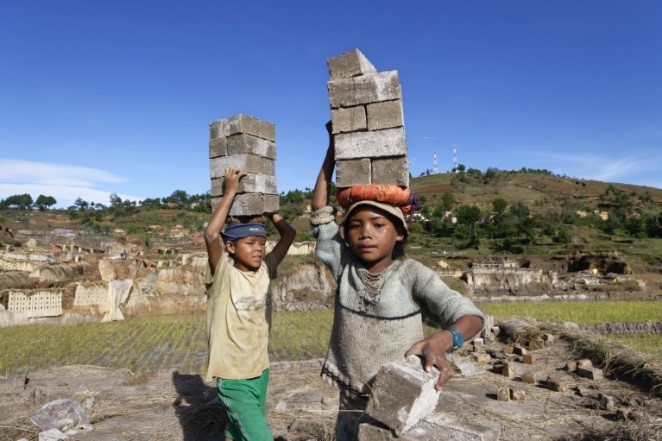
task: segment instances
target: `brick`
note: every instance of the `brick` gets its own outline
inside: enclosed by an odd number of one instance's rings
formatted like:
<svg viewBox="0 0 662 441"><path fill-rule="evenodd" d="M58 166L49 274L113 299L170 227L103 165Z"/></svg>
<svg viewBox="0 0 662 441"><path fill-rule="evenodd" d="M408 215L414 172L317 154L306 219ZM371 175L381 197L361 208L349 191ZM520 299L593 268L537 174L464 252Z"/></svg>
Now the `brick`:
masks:
<svg viewBox="0 0 662 441"><path fill-rule="evenodd" d="M592 380L599 380L603 379L603 371L600 369L592 367L588 367L584 368L582 367L578 367L577 374L582 377L588 378Z"/></svg>
<svg viewBox="0 0 662 441"><path fill-rule="evenodd" d="M524 401L526 398L526 393L524 390L518 389L511 389L510 392L510 398L515 401Z"/></svg>
<svg viewBox="0 0 662 441"><path fill-rule="evenodd" d="M536 358L535 354L524 354L522 357L522 363L527 364L535 364L536 362Z"/></svg>
<svg viewBox="0 0 662 441"><path fill-rule="evenodd" d="M508 346L504 346L503 349L503 353L506 354L513 354L514 352L514 346L510 346L510 345Z"/></svg>
<svg viewBox="0 0 662 441"><path fill-rule="evenodd" d="M274 207L274 198L278 201L278 195L266 195L251 193L245 193L243 194L239 194L235 197L229 212L229 216L237 216L258 215L267 212L272 212L277 211L278 207Z"/></svg>
<svg viewBox="0 0 662 441"><path fill-rule="evenodd" d="M479 351L483 348L485 344L485 340L482 338L474 338L472 342L473 350L475 352Z"/></svg>
<svg viewBox="0 0 662 441"><path fill-rule="evenodd" d="M264 213L269 213L278 211L278 205L279 200L277 195L265 195L253 193L245 193L243 194L239 194L235 197L228 214L230 216L241 216L260 215ZM211 197L212 212L216 210L221 201L222 197ZM276 208L273 207L276 203Z"/></svg>
<svg viewBox="0 0 662 441"><path fill-rule="evenodd" d="M368 415L400 433L405 431L414 425L421 419L434 411L440 394L434 388L439 372L433 368L429 374L423 370L421 360L416 356L412 356L383 365L377 373L366 409Z"/></svg>
<svg viewBox="0 0 662 441"><path fill-rule="evenodd" d="M347 133L335 135L335 160L347 159L406 156L407 151L404 130L403 128L396 128L369 132L359 132Z"/></svg>
<svg viewBox="0 0 662 441"><path fill-rule="evenodd" d="M264 202L264 206L263 213L277 213L280 209L280 199L278 195L264 195L263 198Z"/></svg>
<svg viewBox="0 0 662 441"><path fill-rule="evenodd" d="M400 157L398 158L385 158L373 159L371 163L371 182L377 184L395 184L404 187L409 187L409 175L408 162L406 157Z"/></svg>
<svg viewBox="0 0 662 441"><path fill-rule="evenodd" d="M385 101L400 100L402 97L400 84L397 71L383 71L385 72L372 73L351 78L341 79L333 79L327 82L330 103L332 108L348 107Z"/></svg>
<svg viewBox="0 0 662 441"><path fill-rule="evenodd" d="M518 355L522 355L527 354L527 350L524 348L520 346L515 346L514 349L514 353Z"/></svg>
<svg viewBox="0 0 662 441"><path fill-rule="evenodd" d="M465 441L495 441L499 440L501 429L500 424L481 425L464 421L445 413L436 413L423 419L413 428L396 436L390 429L364 423L359 426L358 441L388 441L392 440L403 441L437 441L442 440Z"/></svg>
<svg viewBox="0 0 662 441"><path fill-rule="evenodd" d="M506 362L503 366L501 372L502 375L507 377L508 378L512 379L516 376L515 365L514 363L510 362Z"/></svg>
<svg viewBox="0 0 662 441"><path fill-rule="evenodd" d="M241 154L243 155L236 155L213 158L210 161L210 175L212 179L225 176L225 170L230 167L240 170L247 173L268 175L275 176L275 162L271 159L253 155Z"/></svg>
<svg viewBox="0 0 662 441"><path fill-rule="evenodd" d="M505 388L499 388L496 393L496 397L497 401L510 401L511 397L510 393L510 389L507 387L503 387Z"/></svg>
<svg viewBox="0 0 662 441"><path fill-rule="evenodd" d="M340 188L353 186L354 185L371 184L371 161L367 158L362 159L341 160L336 162L336 186Z"/></svg>
<svg viewBox="0 0 662 441"><path fill-rule="evenodd" d="M209 158L213 158L221 156L227 156L227 138L218 138L209 140Z"/></svg>
<svg viewBox="0 0 662 441"><path fill-rule="evenodd" d="M578 362L576 361L571 361L566 363L566 370L569 372L574 372L576 371L578 366Z"/></svg>
<svg viewBox="0 0 662 441"><path fill-rule="evenodd" d="M528 373L522 373L521 378L522 382L532 384L536 384L539 380L539 374L535 372L530 372Z"/></svg>
<svg viewBox="0 0 662 441"><path fill-rule="evenodd" d="M275 142L275 125L244 114L239 114L229 118L220 120L213 122L209 125L210 129L210 139L233 136L232 135L243 133L255 136Z"/></svg>
<svg viewBox="0 0 662 441"><path fill-rule="evenodd" d="M375 68L361 52L357 49L352 50L327 60L327 64L330 76L333 79L346 78L377 72Z"/></svg>
<svg viewBox="0 0 662 441"><path fill-rule="evenodd" d="M543 334L542 338L545 343L545 346L548 346L554 342L555 338L553 334L545 333L547 334Z"/></svg>
<svg viewBox="0 0 662 441"><path fill-rule="evenodd" d="M577 368L591 368L593 367L592 362L590 359L581 359L577 361Z"/></svg>
<svg viewBox="0 0 662 441"><path fill-rule="evenodd" d="M211 179L211 196L214 197L218 197L222 196L223 192L223 183L224 179L222 178L214 178L216 179Z"/></svg>
<svg viewBox="0 0 662 441"><path fill-rule="evenodd" d="M366 111L364 105L344 108L332 109L332 133L334 134L358 131L363 131L367 129Z"/></svg>
<svg viewBox="0 0 662 441"><path fill-rule="evenodd" d="M615 404L615 400L613 396L608 395L600 393L598 397L600 408L609 412L614 412L616 409Z"/></svg>
<svg viewBox="0 0 662 441"><path fill-rule="evenodd" d="M403 109L401 100L396 100L392 101L387 101L369 104L367 106L367 122L368 130L377 130L390 128L401 127L404 125Z"/></svg>
<svg viewBox="0 0 662 441"><path fill-rule="evenodd" d="M568 390L570 386L568 382L562 378L556 377L548 377L546 381L546 387L551 390L560 392L564 392Z"/></svg>
<svg viewBox="0 0 662 441"><path fill-rule="evenodd" d="M237 191L237 194L246 193L278 194L276 182L276 178L274 176L258 174L248 174L240 179ZM222 196L223 192L222 188L223 178L216 178L211 180L212 184L211 193L212 196Z"/></svg>
<svg viewBox="0 0 662 441"><path fill-rule="evenodd" d="M276 159L276 148L274 142L251 135L245 134L238 134L226 138L227 142L227 149L228 155L247 154L251 154L272 159Z"/></svg>

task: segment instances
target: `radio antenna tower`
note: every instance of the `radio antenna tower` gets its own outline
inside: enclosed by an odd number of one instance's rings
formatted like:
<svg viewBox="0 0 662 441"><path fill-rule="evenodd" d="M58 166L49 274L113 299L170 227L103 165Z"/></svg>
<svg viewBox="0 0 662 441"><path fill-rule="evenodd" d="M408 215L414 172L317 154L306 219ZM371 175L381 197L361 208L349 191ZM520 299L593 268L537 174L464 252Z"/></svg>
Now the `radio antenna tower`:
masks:
<svg viewBox="0 0 662 441"><path fill-rule="evenodd" d="M453 171L457 171L457 169L459 165L457 157L457 149L455 144L454 143L452 147L452 151L453 159L452 157L453 163Z"/></svg>
<svg viewBox="0 0 662 441"><path fill-rule="evenodd" d="M437 151L435 149L433 152L433 168L432 172L433 174L437 174L438 172L437 155Z"/></svg>

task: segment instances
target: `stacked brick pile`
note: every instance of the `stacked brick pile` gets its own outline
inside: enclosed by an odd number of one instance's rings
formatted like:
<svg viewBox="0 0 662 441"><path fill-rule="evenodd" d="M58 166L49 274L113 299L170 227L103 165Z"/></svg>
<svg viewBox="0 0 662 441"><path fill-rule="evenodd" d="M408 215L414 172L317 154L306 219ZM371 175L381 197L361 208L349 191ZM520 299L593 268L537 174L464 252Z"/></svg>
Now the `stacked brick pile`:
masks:
<svg viewBox="0 0 662 441"><path fill-rule="evenodd" d="M397 71L377 72L375 68L357 48L327 61L331 79L327 83L332 116L332 132L335 144L336 176L336 186L340 188L366 184L395 184L406 188L409 183L409 176L403 118L402 95Z"/></svg>
<svg viewBox="0 0 662 441"><path fill-rule="evenodd" d="M239 189L229 212L229 216L249 216L275 212L280 208L275 176L275 160L276 156L275 137L275 125L243 114L210 123L210 135L209 148L212 206L213 211L219 205L223 194L223 179L227 168L234 168L247 173L239 182Z"/></svg>

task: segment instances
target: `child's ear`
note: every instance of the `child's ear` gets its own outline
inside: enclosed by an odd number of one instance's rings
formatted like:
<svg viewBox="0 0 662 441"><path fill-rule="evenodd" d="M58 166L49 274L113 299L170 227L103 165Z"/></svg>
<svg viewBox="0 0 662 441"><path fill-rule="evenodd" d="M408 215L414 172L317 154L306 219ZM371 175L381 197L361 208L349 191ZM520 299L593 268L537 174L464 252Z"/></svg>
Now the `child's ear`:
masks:
<svg viewBox="0 0 662 441"><path fill-rule="evenodd" d="M396 230L396 241L400 242L401 241L405 239L406 235L406 231L402 226L398 226Z"/></svg>
<svg viewBox="0 0 662 441"><path fill-rule="evenodd" d="M226 245L226 249L229 254L234 254L235 250L235 244L232 242L228 242L224 245Z"/></svg>

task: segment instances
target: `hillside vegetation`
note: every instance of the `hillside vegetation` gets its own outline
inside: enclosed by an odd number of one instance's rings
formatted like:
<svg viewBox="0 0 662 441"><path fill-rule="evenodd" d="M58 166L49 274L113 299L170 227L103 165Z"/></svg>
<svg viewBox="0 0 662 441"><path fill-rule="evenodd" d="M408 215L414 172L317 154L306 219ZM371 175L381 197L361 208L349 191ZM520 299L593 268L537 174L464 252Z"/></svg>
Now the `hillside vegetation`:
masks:
<svg viewBox="0 0 662 441"><path fill-rule="evenodd" d="M524 257L539 256L547 260L575 253L603 253L615 251L635 259L634 266L658 266L662 260L662 189L585 180L556 176L545 170L502 171L491 168L485 172L461 166L459 172L426 175L411 179L410 185L420 196L423 208L411 226L409 253L423 260L436 259L440 252L470 256L510 255ZM138 203L122 200L116 195L111 196L109 205L77 200L75 205L63 210L49 209L45 201L50 201L49 196L39 195L40 204L33 204L30 195L14 195L0 201L0 245L20 245L12 236L19 230L50 230L58 228L74 229L90 237L115 237L119 230L131 241L142 244L148 248L163 243L165 232L176 226L193 236L200 234L210 214L210 195L191 195L176 189L170 196L150 199ZM297 240L310 240L307 210L312 192L308 189L281 193L281 212L298 230Z"/></svg>

